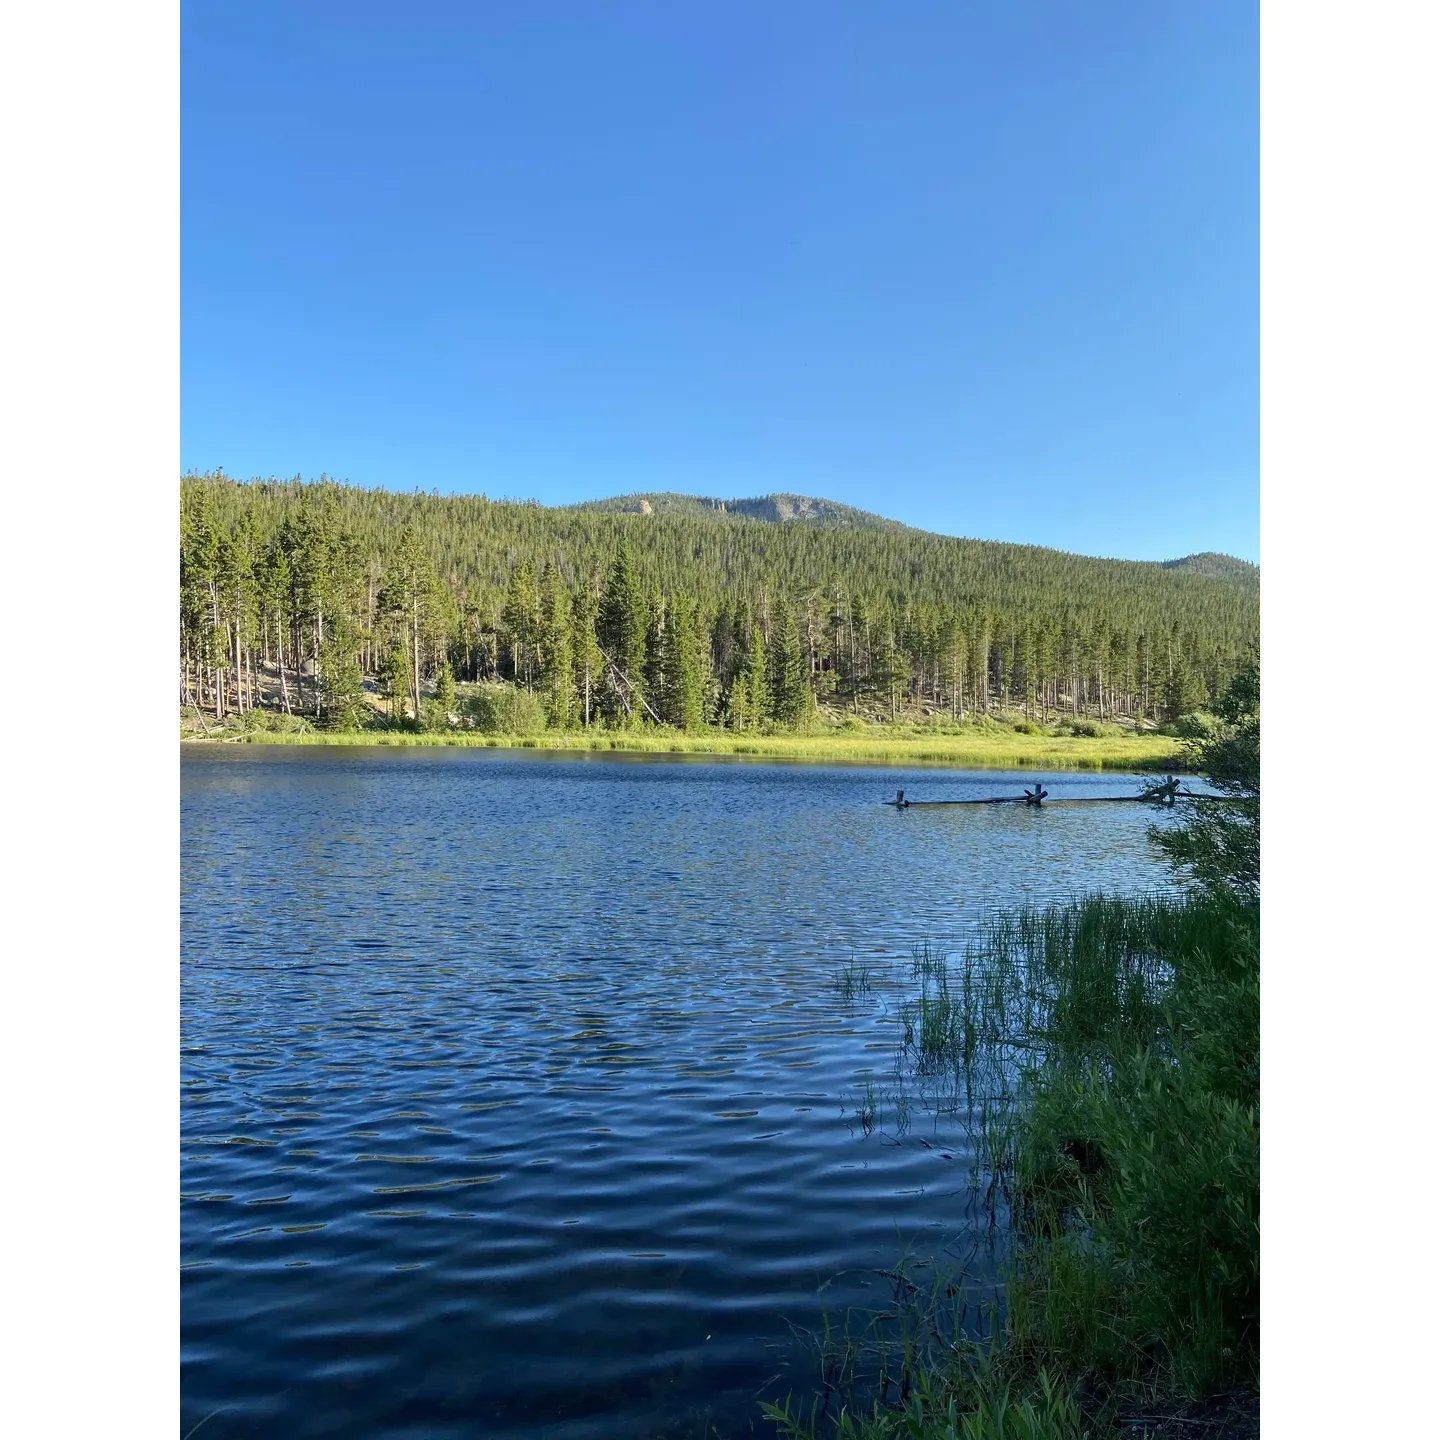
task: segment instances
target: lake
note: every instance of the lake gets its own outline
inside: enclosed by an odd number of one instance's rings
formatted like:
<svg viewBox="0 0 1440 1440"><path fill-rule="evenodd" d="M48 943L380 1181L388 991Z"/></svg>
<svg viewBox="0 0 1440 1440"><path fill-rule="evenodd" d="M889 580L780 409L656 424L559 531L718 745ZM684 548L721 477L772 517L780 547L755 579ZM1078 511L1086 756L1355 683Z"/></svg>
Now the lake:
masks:
<svg viewBox="0 0 1440 1440"><path fill-rule="evenodd" d="M811 1393L814 1359L793 1330L847 1305L880 1306L902 1245L962 1272L978 1300L993 1292L993 1231L969 1184L968 1143L954 1116L887 1110L901 1000L917 943L958 943L993 908L1083 892L1155 890L1167 874L1146 836L1149 806L885 808L881 800L1014 794L1037 775L568 753L210 745L182 748L181 1156L182 1435L325 1437L615 1437L763 1433L756 1398ZM1139 776L1046 774L1052 797L1133 793ZM881 1098L874 1123L857 1112L867 1085Z"/></svg>

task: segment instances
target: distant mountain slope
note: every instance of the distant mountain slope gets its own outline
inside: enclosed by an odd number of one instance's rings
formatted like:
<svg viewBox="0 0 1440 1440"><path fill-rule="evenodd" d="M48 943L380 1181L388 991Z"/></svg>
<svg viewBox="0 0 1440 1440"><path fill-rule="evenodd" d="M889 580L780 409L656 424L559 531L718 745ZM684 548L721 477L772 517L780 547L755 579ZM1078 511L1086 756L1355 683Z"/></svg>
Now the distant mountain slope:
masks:
<svg viewBox="0 0 1440 1440"><path fill-rule="evenodd" d="M803 521L822 526L858 530L905 532L916 535L937 533L911 527L879 515L823 498L780 493L757 497L728 500L673 492L638 492L559 508L599 511L612 514L682 516L695 518L742 517L773 523ZM1154 563L1163 570L1220 580L1246 592L1259 591L1259 567L1242 559L1217 552L1199 552L1178 559Z"/></svg>
<svg viewBox="0 0 1440 1440"><path fill-rule="evenodd" d="M903 530L907 528L898 522L827 499L780 493L757 497L728 500L669 492L648 492L631 494L582 503L568 508L598 510L610 513L702 516L713 515L739 516L769 522L806 521L828 526L875 530Z"/></svg>
<svg viewBox="0 0 1440 1440"><path fill-rule="evenodd" d="M520 567L527 566L531 586L552 566L565 587L598 593L624 540L644 595L685 593L710 617L766 615L777 596L804 608L807 643L829 627L836 607L862 614L861 643L872 647L892 624L898 638L961 618L1012 644L1039 624L1063 634L1171 635L1175 628L1218 653L1239 654L1258 637L1258 568L1227 557L1188 556L1173 564L1088 557L1041 547L940 535L817 498L777 495L736 502L660 493L616 497L584 505L551 508L534 503L271 480L241 484L217 474L183 481L192 509L202 502L224 534L252 535L262 551L283 534L309 534L327 515L372 579L382 575L406 525L415 530L459 610L498 626Z"/></svg>
<svg viewBox="0 0 1440 1440"><path fill-rule="evenodd" d="M1258 591L1260 582L1260 568L1252 563L1233 556L1215 552L1201 552L1161 563L1161 568L1178 573L1193 574L1224 580L1244 590Z"/></svg>

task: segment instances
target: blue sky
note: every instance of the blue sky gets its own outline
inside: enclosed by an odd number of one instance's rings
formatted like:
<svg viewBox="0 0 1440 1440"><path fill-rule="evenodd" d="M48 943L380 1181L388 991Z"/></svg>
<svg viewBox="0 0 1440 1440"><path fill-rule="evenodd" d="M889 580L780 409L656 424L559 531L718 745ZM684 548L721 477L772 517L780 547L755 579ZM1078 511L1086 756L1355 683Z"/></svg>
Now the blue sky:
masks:
<svg viewBox="0 0 1440 1440"><path fill-rule="evenodd" d="M1150 560L1211 548L1258 560L1258 7L1115 0L1102 5L695 0L691 3L191 4L182 9L182 467L237 475L330 475L363 485L518 496L553 504L643 489L731 496L783 491L825 496L941 532Z"/></svg>

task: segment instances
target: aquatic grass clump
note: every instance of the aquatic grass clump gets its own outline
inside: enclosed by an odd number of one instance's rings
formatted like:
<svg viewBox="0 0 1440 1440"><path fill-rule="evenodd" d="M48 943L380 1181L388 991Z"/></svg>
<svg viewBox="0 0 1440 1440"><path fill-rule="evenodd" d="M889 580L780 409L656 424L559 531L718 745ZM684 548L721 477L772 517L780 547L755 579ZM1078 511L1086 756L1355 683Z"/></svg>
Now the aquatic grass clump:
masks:
<svg viewBox="0 0 1440 1440"><path fill-rule="evenodd" d="M854 1371L858 1356L869 1355L886 1368L881 1392L863 1409L843 1404L832 1414L830 1404L840 1392L838 1385L812 1401L809 1411L798 1410L789 1394L781 1404L763 1403L761 1409L785 1440L818 1440L823 1433L839 1440L1089 1440L1102 1432L1085 1413L1074 1390L1043 1369L1027 1377L1013 1372L999 1346L960 1337L926 1342L925 1329L934 1325L922 1295L916 1305L903 1307L912 1320L903 1337L877 1344L869 1334L858 1344L847 1333L842 1363ZM833 1355L841 1350L827 1332L828 1347ZM848 1375L836 1374L835 1381L843 1383Z"/></svg>
<svg viewBox="0 0 1440 1440"><path fill-rule="evenodd" d="M879 1101L871 1079L867 1076L859 1091L859 1096L856 1106L856 1117L864 1135L868 1137L876 1126L880 1113Z"/></svg>
<svg viewBox="0 0 1440 1440"><path fill-rule="evenodd" d="M865 962L858 960L852 955L835 977L835 990L841 1002L848 1005L870 996L872 989L872 972Z"/></svg>
<svg viewBox="0 0 1440 1440"><path fill-rule="evenodd" d="M1175 948L1184 907L1177 897L1160 895L1120 898L1097 894L1070 903L1021 909L994 917L967 957L968 966L981 970L988 983L974 992L984 1014L981 1032L989 1044L1004 1043L1042 1059L1051 1053L1071 1059L1111 1053L1151 1041L1163 1024L1163 999L1173 970L1167 957Z"/></svg>

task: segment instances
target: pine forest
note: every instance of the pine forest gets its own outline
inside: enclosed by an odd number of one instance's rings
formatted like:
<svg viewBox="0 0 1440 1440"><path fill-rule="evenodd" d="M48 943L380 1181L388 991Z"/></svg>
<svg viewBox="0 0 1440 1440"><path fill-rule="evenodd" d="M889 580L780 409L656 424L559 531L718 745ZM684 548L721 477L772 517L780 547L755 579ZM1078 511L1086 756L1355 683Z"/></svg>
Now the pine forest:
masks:
<svg viewBox="0 0 1440 1440"><path fill-rule="evenodd" d="M778 731L921 718L962 722L999 717L1042 724L1172 725L1214 703L1259 643L1259 570L1224 556L1199 556L1168 564L1087 558L1042 548L941 536L826 503L780 497L729 504L663 495L561 508L481 497L363 490L329 481L238 481L217 473L181 478L180 704L213 722L246 714L301 717L322 728L475 728L513 733L605 726Z"/></svg>

